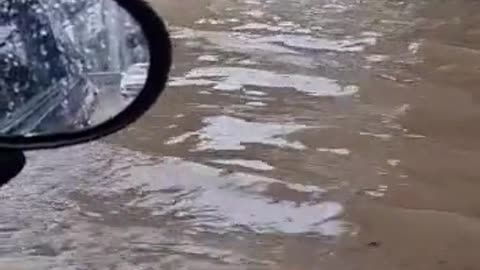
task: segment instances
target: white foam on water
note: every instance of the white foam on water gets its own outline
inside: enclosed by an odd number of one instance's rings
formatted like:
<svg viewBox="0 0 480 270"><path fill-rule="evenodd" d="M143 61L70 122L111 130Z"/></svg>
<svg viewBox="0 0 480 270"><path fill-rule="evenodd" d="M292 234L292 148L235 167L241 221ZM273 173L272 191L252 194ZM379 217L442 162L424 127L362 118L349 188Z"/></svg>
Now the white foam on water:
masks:
<svg viewBox="0 0 480 270"><path fill-rule="evenodd" d="M264 92L260 91L249 90L245 91L245 94L255 96L267 96L268 94Z"/></svg>
<svg viewBox="0 0 480 270"><path fill-rule="evenodd" d="M217 164L226 165L236 165L257 170L265 171L269 171L274 169L274 167L273 167L267 163L259 160L246 160L236 159L234 160L211 160L210 162Z"/></svg>
<svg viewBox="0 0 480 270"><path fill-rule="evenodd" d="M238 61L238 64L243 65L254 65L258 63L254 61L249 59L245 59L247 60L242 60Z"/></svg>
<svg viewBox="0 0 480 270"><path fill-rule="evenodd" d="M365 195L366 194L372 197L379 198L384 196L385 194L386 193L379 191L374 190L370 191L365 191Z"/></svg>
<svg viewBox="0 0 480 270"><path fill-rule="evenodd" d="M291 31L296 33L303 32L309 32L303 35L286 33L267 35L260 35L241 32L203 31L198 31L186 28L182 28L172 31L172 38L191 39L203 39L222 50L239 52L251 54L273 53L278 54L282 54L303 55L297 49L323 50L330 51L352 53L360 52L364 50L366 46L372 46L376 44L378 37L374 35L363 35L359 37L351 37L337 40L309 35L310 30L302 28L297 25L286 24L275 26L268 26L264 24L256 23L245 24L236 30L248 27L256 29Z"/></svg>
<svg viewBox="0 0 480 270"><path fill-rule="evenodd" d="M377 41L377 37L368 37L356 38L341 40L333 40L324 38L314 37L307 35L293 35L283 34L281 35L277 35L260 38L257 40L260 42L269 43L267 42L281 43L289 46L290 47L302 49L321 50L335 51L342 52L360 52L364 50L367 45L371 46L375 45Z"/></svg>
<svg viewBox="0 0 480 270"><path fill-rule="evenodd" d="M198 20L194 23L197 24L210 24L212 25L225 24L225 21L221 20L211 19L203 18Z"/></svg>
<svg viewBox="0 0 480 270"><path fill-rule="evenodd" d="M261 2L257 0L245 0L244 3L250 5L261 5Z"/></svg>
<svg viewBox="0 0 480 270"><path fill-rule="evenodd" d="M276 26L271 25L263 23L248 23L243 25L239 26L233 28L234 31L255 30L263 30L273 32L295 33L308 34L312 32L310 29L302 28L301 26L297 25L283 25L279 24Z"/></svg>
<svg viewBox="0 0 480 270"><path fill-rule="evenodd" d="M346 156L347 156L351 154L351 151L349 149L343 148L318 148L317 151L321 152L325 152L339 155Z"/></svg>
<svg viewBox="0 0 480 270"><path fill-rule="evenodd" d="M298 141L290 141L281 137L292 133L298 131L308 128L308 126L291 123L271 123L249 122L242 119L226 116L214 116L203 119L203 123L207 125L198 131L186 133L177 137L170 138L165 144L177 144L185 141L194 135L201 141L193 151L216 150L242 150L246 149L244 144L249 143L255 143L293 149L303 150L307 147Z"/></svg>
<svg viewBox="0 0 480 270"><path fill-rule="evenodd" d="M267 106L267 104L263 102L257 101L250 101L252 102L247 102L246 105L248 106L259 107L263 107Z"/></svg>
<svg viewBox="0 0 480 270"><path fill-rule="evenodd" d="M365 57L367 61L375 63L382 62L383 62L390 59L390 56L386 55L378 54L373 54Z"/></svg>
<svg viewBox="0 0 480 270"><path fill-rule="evenodd" d="M187 85L194 86L203 86L214 85L215 83L210 80L205 80L201 79L197 80L189 80L182 78L177 77L171 79L168 84L170 87L187 86Z"/></svg>
<svg viewBox="0 0 480 270"><path fill-rule="evenodd" d="M400 163L400 160L394 159L389 159L388 161L387 159L387 164L388 164L393 167L397 167Z"/></svg>
<svg viewBox="0 0 480 270"><path fill-rule="evenodd" d="M348 6L340 4L334 3L330 3L322 6L322 9L332 11L339 12L339 13L347 11L349 8Z"/></svg>
<svg viewBox="0 0 480 270"><path fill-rule="evenodd" d="M253 10L245 12L243 14L256 18L261 18L266 14L262 11L260 10Z"/></svg>
<svg viewBox="0 0 480 270"><path fill-rule="evenodd" d="M389 140L393 137L392 136L391 134L380 134L368 132L360 132L359 134L362 136L366 136L375 138L383 140Z"/></svg>
<svg viewBox="0 0 480 270"><path fill-rule="evenodd" d="M406 134L404 135L406 138L417 139L423 139L427 138L426 136L418 134Z"/></svg>
<svg viewBox="0 0 480 270"><path fill-rule="evenodd" d="M217 62L219 59L219 57L214 55L203 55L199 57L198 58L199 61L210 62Z"/></svg>
<svg viewBox="0 0 480 270"><path fill-rule="evenodd" d="M412 54L417 54L419 51L421 47L422 43L420 42L413 42L409 44L408 49Z"/></svg>
<svg viewBox="0 0 480 270"><path fill-rule="evenodd" d="M173 145L185 142L187 139L196 134L197 133L192 132L188 132L180 136L172 138L168 140L163 144L168 145Z"/></svg>
<svg viewBox="0 0 480 270"><path fill-rule="evenodd" d="M185 77L171 78L170 86L205 85L215 85L213 89L220 90L232 91L241 89L245 86L269 87L278 88L291 88L311 96L340 96L353 95L358 92L358 87L346 86L348 87L342 87L334 80L321 77L293 74L282 74L271 71L237 67L207 67L194 69L187 73Z"/></svg>
<svg viewBox="0 0 480 270"><path fill-rule="evenodd" d="M272 26L267 24L261 23L249 23L239 26L233 28L233 30L264 30L277 31L281 31L282 29L282 27L278 26Z"/></svg>
<svg viewBox="0 0 480 270"><path fill-rule="evenodd" d="M203 122L208 125L199 131L199 139L203 141L198 145L196 150L199 151L211 149L220 150L241 150L245 149L244 143L255 143L291 148L299 150L303 150L307 148L300 142L292 142L278 136L285 135L307 128L307 126L290 123L268 123L248 122L242 119L226 116L207 117Z"/></svg>
<svg viewBox="0 0 480 270"><path fill-rule="evenodd" d="M388 185L379 185L376 189L372 189L364 191L365 194L371 197L378 198L384 197L389 188Z"/></svg>

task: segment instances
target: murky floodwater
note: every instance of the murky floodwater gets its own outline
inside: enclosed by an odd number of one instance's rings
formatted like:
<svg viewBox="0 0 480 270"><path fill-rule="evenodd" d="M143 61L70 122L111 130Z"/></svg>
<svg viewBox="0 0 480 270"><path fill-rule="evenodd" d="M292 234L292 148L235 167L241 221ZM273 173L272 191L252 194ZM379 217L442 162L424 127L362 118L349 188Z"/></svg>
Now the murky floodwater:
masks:
<svg viewBox="0 0 480 270"><path fill-rule="evenodd" d="M101 142L62 150L31 153L29 168L1 193L0 246L2 269L114 269L477 269L480 262L477 253L480 243L478 184L480 154L478 92L480 65L480 5L477 1L297 0L235 0L174 1L152 0L154 7L168 19L175 46L175 65L169 88L157 106L139 122L125 131Z"/></svg>

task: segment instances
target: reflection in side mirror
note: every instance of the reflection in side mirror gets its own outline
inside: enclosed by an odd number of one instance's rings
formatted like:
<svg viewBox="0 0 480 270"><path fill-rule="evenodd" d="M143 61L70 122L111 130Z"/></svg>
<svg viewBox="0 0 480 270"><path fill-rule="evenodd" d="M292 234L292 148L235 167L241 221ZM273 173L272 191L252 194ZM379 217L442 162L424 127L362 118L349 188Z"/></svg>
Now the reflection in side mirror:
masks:
<svg viewBox="0 0 480 270"><path fill-rule="evenodd" d="M147 41L141 28L129 13L112 0L3 0L0 4L0 136L34 136L76 132L97 126L118 115L138 96L145 86L150 65L150 58Z"/></svg>

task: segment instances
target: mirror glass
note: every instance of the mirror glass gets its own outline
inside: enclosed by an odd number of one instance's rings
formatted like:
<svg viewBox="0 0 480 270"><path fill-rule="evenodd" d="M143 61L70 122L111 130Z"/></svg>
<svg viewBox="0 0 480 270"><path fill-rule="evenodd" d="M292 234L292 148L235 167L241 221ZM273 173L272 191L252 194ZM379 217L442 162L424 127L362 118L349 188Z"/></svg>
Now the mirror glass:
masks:
<svg viewBox="0 0 480 270"><path fill-rule="evenodd" d="M49 135L57 133L80 131L100 124L117 115L131 103L144 87L149 67L149 56L148 45L140 27L132 17L113 0L1 0L0 5L0 136L20 136Z"/></svg>

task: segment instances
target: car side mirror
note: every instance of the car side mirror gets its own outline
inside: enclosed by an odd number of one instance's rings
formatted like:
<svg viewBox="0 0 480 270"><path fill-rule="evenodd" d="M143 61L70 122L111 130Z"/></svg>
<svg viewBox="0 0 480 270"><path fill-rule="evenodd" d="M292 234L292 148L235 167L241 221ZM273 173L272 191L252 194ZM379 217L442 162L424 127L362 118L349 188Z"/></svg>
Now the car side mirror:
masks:
<svg viewBox="0 0 480 270"><path fill-rule="evenodd" d="M0 4L0 149L12 149L25 150L61 147L91 141L118 131L138 119L154 104L166 85L171 65L171 42L164 22L144 0L3 0Z"/></svg>
<svg viewBox="0 0 480 270"><path fill-rule="evenodd" d="M20 172L25 164L24 150L53 148L82 143L94 140L121 130L141 117L155 102L165 88L171 65L171 42L164 22L147 3L142 0L1 0L0 5L0 187Z"/></svg>

